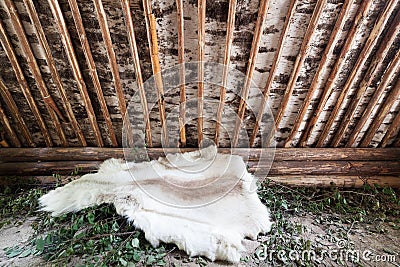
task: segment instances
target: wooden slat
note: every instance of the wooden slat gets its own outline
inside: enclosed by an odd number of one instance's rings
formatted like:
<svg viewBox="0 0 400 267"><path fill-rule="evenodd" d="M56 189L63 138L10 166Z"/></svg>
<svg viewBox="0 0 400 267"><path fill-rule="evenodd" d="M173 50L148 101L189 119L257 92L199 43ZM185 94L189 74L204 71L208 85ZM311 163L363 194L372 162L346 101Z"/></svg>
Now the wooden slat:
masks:
<svg viewBox="0 0 400 267"><path fill-rule="evenodd" d="M253 73L255 68L256 58L258 53L264 25L266 20L267 15L269 6L269 0L260 0L260 4L259 9L257 21L255 27L249 58L246 72L246 76L245 80L244 85L241 91L241 97L238 110L237 118L235 123L235 127L231 144L231 147L236 147L238 143L239 136L242 123L246 109L247 104L247 100L249 93L250 88L252 81Z"/></svg>
<svg viewBox="0 0 400 267"><path fill-rule="evenodd" d="M67 116L77 138L82 146L87 146L86 140L80 127L76 119L74 114L66 92L59 75L53 58L51 52L48 42L47 42L45 34L41 24L34 5L32 0L24 0L25 5L29 16L36 31L39 43L43 49L46 61L50 71L52 79L56 86L60 94L62 102L67 114Z"/></svg>
<svg viewBox="0 0 400 267"><path fill-rule="evenodd" d="M222 115L224 108L226 94L226 90L228 74L230 64L230 60L232 45L235 22L236 5L237 1L235 0L229 0L229 7L227 24L227 28L225 44L225 49L223 63L222 83L220 87L220 95L218 108L217 113L215 129L215 133L214 142L217 147L219 143L219 134L220 128L222 121Z"/></svg>
<svg viewBox="0 0 400 267"><path fill-rule="evenodd" d="M157 91L157 99L158 107L160 115L160 121L162 130L162 134L161 141L164 147L169 145L165 110L164 89L161 73L160 61L158 51L158 44L156 26L156 20L154 15L152 12L151 2L148 0L143 0L143 6L145 19L146 23L147 35L149 46L153 75Z"/></svg>
<svg viewBox="0 0 400 267"><path fill-rule="evenodd" d="M10 110L13 117L25 140L27 142L28 146L32 147L35 145L30 132L13 98L11 94L4 84L2 79L0 79L0 94L3 98L4 101L6 105Z"/></svg>
<svg viewBox="0 0 400 267"><path fill-rule="evenodd" d="M364 176L391 176L400 175L400 165L394 161L354 161L349 162L343 161L274 161L268 174L272 176L279 175L279 176L294 175L349 175L353 176L362 174ZM31 175L38 174L42 175L56 173L64 174L69 173L76 168L82 168L81 173L96 170L101 161L54 161L52 162L18 162L0 163L0 173L3 175ZM249 171L253 172L260 168L264 168L264 166L251 161L247 163Z"/></svg>
<svg viewBox="0 0 400 267"><path fill-rule="evenodd" d="M117 61L110 34L110 32L107 21L107 17L101 0L93 0L94 5L103 39L106 48L112 75L116 92L116 96L117 96L121 114L123 119L126 115L126 103L124 93L122 87L118 66Z"/></svg>
<svg viewBox="0 0 400 267"><path fill-rule="evenodd" d="M352 7L352 0L345 0L342 7L341 11L338 17L333 30L330 38L326 47L324 51L318 68L313 78L312 82L308 91L306 97L301 106L300 111L295 120L290 133L285 142L285 147L290 146L293 139L298 132L299 128L305 117L308 109L311 105L314 94L320 86L321 82L321 76L324 71L328 68L329 60L333 55L335 47L338 42L340 37L339 32L343 30L351 11ZM305 144L300 144L300 146L305 146Z"/></svg>
<svg viewBox="0 0 400 267"><path fill-rule="evenodd" d="M377 72L382 68L385 59L392 45L396 39L397 33L400 29L400 10L394 20L390 25L389 28L382 41L377 51L374 55L373 59L364 75L364 77L351 101L343 118L340 123L332 140L331 146L336 147L339 145L344 136L346 131L355 115L357 108L361 101L364 94L371 83L376 77L378 73ZM356 62L356 67L361 70L364 65L366 60L372 52L373 46L375 46L379 36L383 31L379 33L371 33L363 49L369 48L366 53L361 53L359 57L363 59L358 65ZM355 82L355 76L351 76L352 81L347 80L345 87L352 88ZM347 143L354 143L358 133L354 131L350 136L351 140ZM378 23L376 27L383 27L387 24ZM376 103L379 98L379 96L372 100ZM362 126L357 130L361 130ZM380 28L374 28L377 30ZM369 103L371 105L371 99ZM354 75L356 75L356 71ZM371 108L370 112L372 112Z"/></svg>
<svg viewBox="0 0 400 267"><path fill-rule="evenodd" d="M283 117L287 107L289 103L290 98L294 90L298 77L303 66L304 62L307 57L307 52L309 48L320 17L324 8L325 8L327 0L318 0L314 10L308 26L298 54L287 86L284 93L283 99L275 117L275 127L278 128ZM291 145L290 143L286 141L285 146Z"/></svg>
<svg viewBox="0 0 400 267"><path fill-rule="evenodd" d="M258 111L255 123L252 134L250 138L250 147L252 147L257 136L259 130L259 126L264 113L265 106L268 100L270 91L271 90L274 78L275 77L277 68L280 61L286 38L288 34L290 22L291 22L296 10L295 7L297 4L298 0L291 0L289 6L288 12L286 16L284 25L280 37L278 44L278 47L273 59L271 69L270 69L266 84L263 91L263 98L261 102L260 107Z"/></svg>
<svg viewBox="0 0 400 267"><path fill-rule="evenodd" d="M337 118L339 112L342 108L344 100L348 95L349 91L357 80L356 78L361 71L366 62L374 48L382 32L384 31L385 27L397 4L397 0L393 0L388 2L371 32L358 57L357 61L353 67L351 72L348 77L346 82L342 89L340 94L332 111L326 123L317 143L317 147L321 147L327 137L334 122ZM335 148L339 143L339 138L336 138L332 144Z"/></svg>
<svg viewBox="0 0 400 267"><path fill-rule="evenodd" d="M108 133L113 147L117 147L118 145L117 139L113 127L111 119L101 85L98 75L96 67L91 51L89 43L82 20L77 2L74 0L68 0L71 11L80 41L82 47L83 53L86 59L87 64L89 68L89 72L100 106L102 113L108 129Z"/></svg>
<svg viewBox="0 0 400 267"><path fill-rule="evenodd" d="M3 24L0 19L0 40L6 54L9 59L20 87L34 116L47 145L50 146L52 145L52 141L49 132L42 116L34 100L22 70L19 64L14 50L12 47L9 37L8 37Z"/></svg>
<svg viewBox="0 0 400 267"><path fill-rule="evenodd" d="M129 0L121 0L121 3L125 18L125 21L127 29L129 43L135 69L136 79L141 100L142 109L144 117L146 145L149 147L152 147L152 135L149 114L146 96L144 88L142 75L137 47L136 39L134 31L134 27L130 7Z"/></svg>
<svg viewBox="0 0 400 267"><path fill-rule="evenodd" d="M342 47L339 55L336 60L325 85L317 107L311 117L306 127L300 140L300 146L305 147L308 141L316 126L319 119L332 92L334 86L339 76L339 73L343 66L345 62L346 56L350 50L352 46L357 32L362 24L361 23L363 18L367 16L369 11L372 4L372 0L363 0L358 9L357 14L349 31L348 32L346 39Z"/></svg>
<svg viewBox="0 0 400 267"><path fill-rule="evenodd" d="M12 143L14 147L21 147L21 143L18 138L17 135L11 126L11 124L7 116L1 106L1 103L0 105L0 120L8 136L9 140L11 140Z"/></svg>
<svg viewBox="0 0 400 267"><path fill-rule="evenodd" d="M399 50L383 76L382 79L370 100L369 100L368 104L357 123L346 144L346 147L351 147L355 142L357 138L359 133L362 129L369 118L374 108L382 97L383 93L395 76L400 67L400 50ZM373 123L380 124L376 126L371 126L371 131L375 132L374 128L380 126L387 114L399 95L400 85L398 85L393 87L387 99L383 104L378 112L376 117ZM365 142L361 142L361 146L367 146L372 138L368 142L369 137L365 136ZM367 131L367 135L370 133Z"/></svg>
<svg viewBox="0 0 400 267"><path fill-rule="evenodd" d="M126 102L123 90L115 52L113 46L111 37L110 32L107 21L107 16L104 9L103 5L102 0L93 0L94 5L100 28L103 40L106 48L114 84L120 110L123 122L128 122ZM126 135L129 146L133 144L133 137L131 133L131 127L130 123L125 123L123 127L126 127Z"/></svg>
<svg viewBox="0 0 400 267"><path fill-rule="evenodd" d="M18 39L24 55L26 57L27 63L34 78L46 108L50 116L52 122L59 138L63 146L68 146L68 142L59 120L58 115L61 119L65 120L61 112L58 108L48 91L47 87L42 77L39 67L37 63L29 42L25 33L22 23L20 19L16 8L12 0L5 0L5 6L7 11L10 16L12 24ZM47 146L52 146L53 142L47 138L45 138Z"/></svg>
<svg viewBox="0 0 400 267"><path fill-rule="evenodd" d="M206 0L198 0L198 100L197 98L198 104L198 108L197 106L198 112L198 123L197 127L198 135L198 145L200 146L203 139L203 130L204 96L204 65L205 33L205 29L206 7Z"/></svg>
<svg viewBox="0 0 400 267"><path fill-rule="evenodd" d="M66 54L69 62L72 68L72 72L74 76L77 86L80 91L88 117L96 142L99 147L103 147L104 145L95 114L91 101L89 97L88 91L81 72L73 46L63 15L61 8L57 0L48 0L54 18L57 25Z"/></svg>
<svg viewBox="0 0 400 267"><path fill-rule="evenodd" d="M279 148L275 149L271 148L238 148L234 149L226 148L219 148L218 153L239 155L250 161L259 161L261 156L269 155L274 157L274 161L365 161L397 161L400 157L400 148L394 148L317 148ZM107 148L89 147L79 148L75 147L63 148L56 148L9 148L0 150L0 161L5 162L18 162L51 161L103 161L110 158L124 158L124 149L122 148ZM194 148L184 148L180 149L174 148L150 148L146 150L151 159L156 159L166 154L187 152L197 150ZM129 153L129 149L125 153Z"/></svg>
<svg viewBox="0 0 400 267"><path fill-rule="evenodd" d="M179 116L179 120L178 118L179 123L180 135L180 147L186 147L186 129L185 125L186 109L186 99L185 76L185 60L184 58L185 54L184 50L185 46L184 37L184 28L183 5L183 0L176 0L177 10L178 37L178 55L179 73L180 93Z"/></svg>
<svg viewBox="0 0 400 267"><path fill-rule="evenodd" d="M391 123L391 124L385 134L385 135L381 141L380 146L384 148L385 147L387 146L390 140L396 137L396 133L400 134L399 133L400 125L400 111L399 111ZM396 87L400 87L400 79L398 79ZM400 136L397 137L400 139Z"/></svg>
<svg viewBox="0 0 400 267"><path fill-rule="evenodd" d="M388 96L385 101L381 106L378 111L376 116L363 137L360 143L360 147L367 147L370 143L379 128L390 110L392 106L399 97L400 95L400 78L398 80L391 90ZM380 88L381 86L385 88L388 86L391 80L392 76L400 67L400 61L398 55L396 62L392 62L389 70L387 70L388 74L384 76L377 90L385 90ZM397 53L400 54L400 51Z"/></svg>

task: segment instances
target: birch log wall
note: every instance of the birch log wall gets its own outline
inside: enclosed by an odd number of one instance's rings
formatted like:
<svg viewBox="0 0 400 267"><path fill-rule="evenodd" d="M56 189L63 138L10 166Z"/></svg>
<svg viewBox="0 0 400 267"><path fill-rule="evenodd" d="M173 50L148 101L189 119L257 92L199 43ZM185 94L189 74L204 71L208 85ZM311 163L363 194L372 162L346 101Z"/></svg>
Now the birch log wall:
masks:
<svg viewBox="0 0 400 267"><path fill-rule="evenodd" d="M144 119L138 127L146 127L146 145L157 148L162 145L161 135L168 144L166 126L181 129L177 146L195 148L204 137L213 140L222 148L236 146L239 128L247 129L251 146L255 149L262 147L260 134L267 125L262 122L264 108L268 103L275 118L276 133L270 143L279 148L338 148L391 148L400 146L400 84L399 80L400 34L400 2L396 0L177 0L116 0L3 0L0 5L0 147L28 148L55 147L122 147L123 118L127 112L127 105L138 89L141 93L137 109L142 110ZM204 84L183 84L175 90L164 92L162 76L156 79L154 92L145 91L142 84L154 74L180 64L194 62L199 59L227 65L252 78L253 86L245 82L241 94L236 94L224 87ZM146 98L150 93L157 94L158 100L155 110L146 110ZM224 109L236 110L239 119L230 121L224 115ZM176 125L165 118L174 109L179 110ZM256 103L260 108L255 116L248 111L247 103ZM186 114L204 114L202 118L184 122ZM221 86L227 85L227 68L222 75ZM263 93L262 97L254 95L253 84ZM184 101L199 98L195 105L186 105ZM224 132L219 122L229 125ZM199 77L211 75L200 70ZM207 100L213 100L217 105L207 105ZM182 72L178 79L185 81Z"/></svg>

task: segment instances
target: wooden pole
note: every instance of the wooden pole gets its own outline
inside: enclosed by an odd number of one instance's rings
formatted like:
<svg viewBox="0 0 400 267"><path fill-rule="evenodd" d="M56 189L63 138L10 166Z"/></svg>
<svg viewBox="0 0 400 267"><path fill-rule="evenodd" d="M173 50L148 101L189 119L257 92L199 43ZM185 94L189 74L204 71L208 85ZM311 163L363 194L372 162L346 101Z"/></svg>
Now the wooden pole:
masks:
<svg viewBox="0 0 400 267"><path fill-rule="evenodd" d="M152 147L152 137L150 121L148 108L146 96L144 88L142 75L140 67L140 63L138 54L133 22L130 7L129 0L121 0L122 9L123 9L126 22L128 37L129 42L134 64L137 84L140 95L141 101L144 116L146 139L146 144L148 147Z"/></svg>
<svg viewBox="0 0 400 267"><path fill-rule="evenodd" d="M217 112L217 116L215 128L215 135L214 142L217 147L219 143L219 132L222 120L222 115L224 107L226 94L226 89L228 74L230 63L230 58L232 45L235 22L236 5L237 1L235 0L229 0L229 7L227 25L227 29L225 45L225 50L223 64L222 83L220 87L220 96L218 108Z"/></svg>
<svg viewBox="0 0 400 267"><path fill-rule="evenodd" d="M331 146L336 147L339 145L344 136L346 130L350 124L356 112L357 108L361 101L363 96L371 82L376 78L377 72L382 66L391 46L395 41L397 33L400 29L399 16L396 17L394 22L392 22L387 33L384 37L378 50L375 54L373 59L359 86L355 96L352 99L343 118L340 123L338 128L331 142ZM349 90L356 83L356 75L360 72L366 61L370 56L374 47L377 43L379 36L383 31L383 29L392 12L383 14L367 40L363 50L360 54L359 58L355 66L356 70L352 72L343 89ZM358 135L353 132L350 138L352 138L351 142L352 144L357 136ZM383 18L387 16L386 23Z"/></svg>
<svg viewBox="0 0 400 267"><path fill-rule="evenodd" d="M49 2L52 13L59 30L62 42L63 43L68 60L72 68L72 72L76 81L77 86L79 89L82 96L89 120L96 142L99 147L103 147L104 145L97 121L89 95L80 69L69 33L63 16L61 8L57 0L48 0Z"/></svg>
<svg viewBox="0 0 400 267"><path fill-rule="evenodd" d="M0 19L0 40L6 54L9 59L13 69L19 85L23 93L34 116L42 134L44 138L46 145L52 146L52 141L49 132L42 116L35 102L31 93L23 72L19 64L15 53L13 49L9 38L6 33L3 23L2 23ZM34 145L33 143L30 144Z"/></svg>
<svg viewBox="0 0 400 267"><path fill-rule="evenodd" d="M15 132L11 126L11 124L9 121L7 116L1 106L1 102L0 105L0 120L6 132L14 147L21 147L21 144Z"/></svg>
<svg viewBox="0 0 400 267"><path fill-rule="evenodd" d="M233 138L231 144L232 147L236 147L238 142L240 131L246 108L247 104L246 103L248 97L254 71L255 67L256 59L258 52L264 25L266 20L269 4L269 0L260 0L260 4L259 9L257 21L255 27L248 64L244 86L241 92L241 97L238 110L238 115L236 120Z"/></svg>
<svg viewBox="0 0 400 267"><path fill-rule="evenodd" d="M320 86L322 72L326 70L329 64L329 60L332 56L336 45L339 40L340 35L338 33L343 29L348 18L349 17L352 5L352 0L345 0L342 7L341 11L336 22L330 38L326 47L324 51L318 68L314 76L311 84L304 101L297 116L293 126L290 133L285 142L285 147L290 146L293 139L298 132L299 128L305 117L309 106L310 107L312 99L315 93ZM299 144L304 147L306 144Z"/></svg>
<svg viewBox="0 0 400 267"><path fill-rule="evenodd" d="M151 4L149 0L143 0L143 6L145 19L146 23L147 35L149 46L152 68L154 78L158 93L157 96L158 107L160 115L160 119L162 130L162 137L161 139L163 147L169 146L168 133L166 121L165 107L164 92L164 88L161 73L160 63L158 51L158 44L156 26L156 20L152 10Z"/></svg>
<svg viewBox="0 0 400 267"><path fill-rule="evenodd" d="M341 109L343 105L344 100L348 95L349 91L357 80L356 78L362 69L370 55L386 25L397 4L397 1L391 0L386 6L375 25L370 34L363 48L358 57L357 61L353 67L351 72L348 77L346 82L342 89L340 94L323 130L321 134L317 143L317 147L321 147L329 133L331 128ZM335 138L332 144L335 148L339 143L339 138ZM341 134L344 130L339 129L339 133L338 137L341 137Z"/></svg>
<svg viewBox="0 0 400 267"><path fill-rule="evenodd" d="M259 130L259 125L263 116L264 112L265 106L268 100L270 91L273 83L273 80L275 76L278 64L280 61L286 38L287 37L290 23L295 12L295 7L297 4L298 0L291 0L289 6L288 12L286 16L285 21L282 32L279 39L277 51L274 55L273 63L270 70L266 84L263 91L263 98L261 102L260 107L258 111L255 123L252 134L250 138L250 147L254 146L254 142Z"/></svg>
<svg viewBox="0 0 400 267"><path fill-rule="evenodd" d="M183 5L183 0L176 0L177 10L178 34L178 56L180 87L180 97L179 112L179 116L180 142L180 146L185 148L186 144L186 131L185 127L186 107L186 100L185 77L185 60L184 58L185 54L184 50L185 46L184 41L184 28Z"/></svg>
<svg viewBox="0 0 400 267"><path fill-rule="evenodd" d="M126 103L124 94L119 73L117 61L110 34L110 32L107 21L107 17L101 0L93 0L94 5L98 19L99 24L102 35L105 45L110 65L115 88L117 97L119 102L120 111L123 119L126 114Z"/></svg>
<svg viewBox="0 0 400 267"><path fill-rule="evenodd" d="M56 67L54 60L52 56L51 51L41 24L34 5L32 0L24 0L24 3L27 9L28 14L36 31L39 42L44 51L45 58L51 74L53 82L54 82L59 92L70 123L73 129L75 134L79 141L82 146L87 146L86 140L73 112L73 110L67 96L67 94L61 80Z"/></svg>
<svg viewBox="0 0 400 267"><path fill-rule="evenodd" d="M127 111L126 102L123 90L119 72L117 61L111 38L110 32L107 21L107 16L104 9L103 5L102 0L93 0L94 5L98 19L99 24L102 35L103 40L106 48L112 75L114 83L116 93L123 122L127 117ZM127 140L129 145L133 145L133 138L130 123L126 123L126 132Z"/></svg>
<svg viewBox="0 0 400 267"><path fill-rule="evenodd" d="M343 66L345 61L346 56L350 50L357 32L361 25L362 19L366 17L369 11L372 4L372 0L363 0L361 4L358 9L357 14L349 31L348 32L346 39L341 49L341 51L332 69L325 85L317 107L311 117L306 127L300 140L300 146L306 146L307 142L309 139L320 117L332 91L333 87L337 80L339 72ZM321 146L321 143L318 145Z"/></svg>
<svg viewBox="0 0 400 267"><path fill-rule="evenodd" d="M352 176L361 174L367 176L396 176L400 175L400 165L395 161L352 161L348 162L342 161L288 161L274 162L268 174L272 176L278 175L280 176L293 175L352 175ZM18 162L0 163L0 173L3 175L29 175L61 173L69 173L76 168L82 168L82 174L97 169L102 162L90 160L91 161L79 161L27 162ZM256 162L247 162L249 171L254 172L259 168L263 168L267 166L261 166Z"/></svg>
<svg viewBox="0 0 400 267"><path fill-rule="evenodd" d="M68 146L68 142L59 120L58 116L65 121L64 117L60 111L49 93L45 83L43 79L37 62L25 33L22 23L20 19L16 8L12 0L5 0L5 4L7 12L10 16L12 24L22 48L23 53L26 58L28 65L35 80L43 100L46 108L50 116L55 129L61 142L62 146ZM49 146L52 146L52 141L46 138L47 142L45 143Z"/></svg>
<svg viewBox="0 0 400 267"><path fill-rule="evenodd" d="M322 12L326 5L327 0L318 0L305 34L300 50L295 62L294 67L292 72L287 86L284 95L282 102L278 109L277 114L275 117L275 127L278 128L283 117L291 96L294 90L298 76L301 70L305 60L307 56L307 51L311 43L312 38L318 24L319 19ZM290 145L290 143L286 141L285 146Z"/></svg>
<svg viewBox="0 0 400 267"><path fill-rule="evenodd" d="M300 148L250 148L237 148L233 149L229 148L218 148L218 153L238 155L247 159L252 162L259 161L262 154L270 154L274 151L274 161L296 161L300 162L309 161L316 161L320 162L325 161L345 162L358 161L397 161L400 157L400 149L396 148ZM5 150L0 150L0 157L3 162L46 162L59 161L63 162L72 161L103 161L112 158L124 158L125 152L125 148L74 147L63 148L65 147L51 147L46 148L12 148ZM156 159L171 153L183 153L198 150L195 148L149 148L147 151L151 159Z"/></svg>
<svg viewBox="0 0 400 267"><path fill-rule="evenodd" d="M32 147L35 146L34 142L27 126L13 98L11 94L3 82L4 81L0 79L0 96L1 94L6 105L10 110L13 117L18 126L21 131L24 138L28 145L28 146Z"/></svg>
<svg viewBox="0 0 400 267"><path fill-rule="evenodd" d="M382 97L385 90L388 86L391 80L395 77L396 73L400 67L400 50L399 50L383 76L381 81L373 95L369 101L367 106L363 112L354 129L350 135L349 139L346 144L346 147L352 147L356 140L358 135L364 126L371 114L374 108ZM387 108L391 109L390 108L398 96L398 91L396 95L397 88L395 87L390 95L390 99L386 99L392 102L386 103L380 108L384 109L380 111L377 116L379 117L383 115L382 112L384 110L388 112Z"/></svg>
<svg viewBox="0 0 400 267"><path fill-rule="evenodd" d="M197 127L198 133L198 145L200 146L203 139L203 128L204 96L204 59L205 37L205 29L206 7L206 0L198 0L198 123Z"/></svg>
<svg viewBox="0 0 400 267"><path fill-rule="evenodd" d="M367 147L370 143L374 136L376 132L379 128L392 106L399 97L400 93L400 84L399 79L395 85L394 85L384 103L383 103L378 111L376 116L374 120L367 131L364 135L360 144L361 147ZM396 60L391 63L391 65L383 77L381 82L378 87L377 91L384 91L389 84L392 78L396 75L395 73L399 70L400 66L400 50L397 54Z"/></svg>
<svg viewBox="0 0 400 267"><path fill-rule="evenodd" d="M100 106L102 112L108 129L108 133L113 147L117 147L118 145L117 139L115 134L105 98L104 97L103 92L100 81L90 47L86 34L80 13L78 5L76 0L68 0L71 11L75 24L85 58L89 68L89 72Z"/></svg>

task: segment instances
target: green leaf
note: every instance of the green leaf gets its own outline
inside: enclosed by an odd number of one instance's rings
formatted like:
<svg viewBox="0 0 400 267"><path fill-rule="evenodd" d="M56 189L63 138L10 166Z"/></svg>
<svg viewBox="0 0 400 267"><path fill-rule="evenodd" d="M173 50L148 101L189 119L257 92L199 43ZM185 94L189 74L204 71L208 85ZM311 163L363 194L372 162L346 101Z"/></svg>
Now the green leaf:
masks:
<svg viewBox="0 0 400 267"><path fill-rule="evenodd" d="M36 240L36 248L37 250L42 252L43 250L44 252L44 248L45 242L42 238L40 238Z"/></svg>
<svg viewBox="0 0 400 267"><path fill-rule="evenodd" d="M115 232L119 231L120 228L117 222L114 222L112 226L112 230Z"/></svg>
<svg viewBox="0 0 400 267"><path fill-rule="evenodd" d="M135 239L132 239L131 243L133 248L138 248L139 246L139 239L137 238L133 238Z"/></svg>
<svg viewBox="0 0 400 267"><path fill-rule="evenodd" d="M156 260L154 256L150 255L149 255L146 262L147 265L152 265L152 262L153 264Z"/></svg>
<svg viewBox="0 0 400 267"><path fill-rule="evenodd" d="M141 256L139 252L137 251L135 251L133 255L133 259L134 261L139 262L141 258Z"/></svg>
<svg viewBox="0 0 400 267"><path fill-rule="evenodd" d="M89 212L89 214L87 216L88 221L90 224L94 224L95 216L93 212Z"/></svg>
<svg viewBox="0 0 400 267"><path fill-rule="evenodd" d="M122 258L119 258L119 260L122 266L127 266L128 262L127 264L127 261Z"/></svg>
<svg viewBox="0 0 400 267"><path fill-rule="evenodd" d="M11 248L6 251L6 254L8 258L13 258L19 255L23 252L23 250L17 246Z"/></svg>
<svg viewBox="0 0 400 267"><path fill-rule="evenodd" d="M32 251L31 249L28 249L24 251L18 256L21 258L27 257L27 256L31 255Z"/></svg>

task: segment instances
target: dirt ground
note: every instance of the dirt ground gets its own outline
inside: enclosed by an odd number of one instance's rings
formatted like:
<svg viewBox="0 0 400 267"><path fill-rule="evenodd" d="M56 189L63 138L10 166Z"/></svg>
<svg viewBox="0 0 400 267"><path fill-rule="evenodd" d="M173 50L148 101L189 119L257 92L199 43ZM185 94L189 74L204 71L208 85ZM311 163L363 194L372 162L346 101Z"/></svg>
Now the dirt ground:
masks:
<svg viewBox="0 0 400 267"><path fill-rule="evenodd" d="M320 215L307 214L303 216L293 216L289 219L296 225L303 227L304 231L300 237L317 243L326 248L327 252L324 258L320 260L319 266L400 266L400 230L396 228L390 223L362 224L364 223L342 224L322 220L325 218L324 214ZM0 229L0 258L1 266L47 266L46 262L38 256L34 256L7 258L4 249L8 247L12 247L16 245L24 245L31 238L34 233L31 225L35 218L29 217L19 225L6 225ZM208 262L206 263L186 262L184 254L176 249L168 254L165 259L168 266L204 266L204 265L217 267L224 266L270 266L264 262L265 257L279 253L279 251L269 251L267 247L261 246L262 242L269 238L269 234L259 237L258 241L244 240L244 244L247 250L243 256L247 255L250 261L232 265L224 262ZM346 256L357 255L357 252L360 258L359 265L346 261ZM342 263L339 265L335 259L342 256L344 258ZM288 257L296 257L295 253L292 255L282 255ZM254 261L254 254L258 260ZM343 235L343 239L337 238Z"/></svg>

